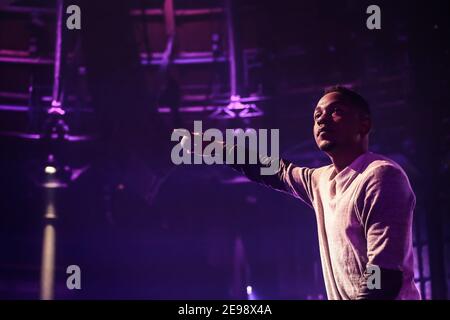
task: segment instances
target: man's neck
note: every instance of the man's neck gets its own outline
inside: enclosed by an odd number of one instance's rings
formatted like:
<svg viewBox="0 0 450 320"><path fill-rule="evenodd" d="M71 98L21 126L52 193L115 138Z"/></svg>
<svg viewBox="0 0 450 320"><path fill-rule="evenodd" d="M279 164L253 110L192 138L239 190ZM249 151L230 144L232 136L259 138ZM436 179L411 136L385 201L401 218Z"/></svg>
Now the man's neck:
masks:
<svg viewBox="0 0 450 320"><path fill-rule="evenodd" d="M328 154L332 161L336 172L337 173L341 172L343 170L349 165L357 158L361 155L367 152L367 148L357 148L359 149L347 150L346 150L342 152L330 153Z"/></svg>

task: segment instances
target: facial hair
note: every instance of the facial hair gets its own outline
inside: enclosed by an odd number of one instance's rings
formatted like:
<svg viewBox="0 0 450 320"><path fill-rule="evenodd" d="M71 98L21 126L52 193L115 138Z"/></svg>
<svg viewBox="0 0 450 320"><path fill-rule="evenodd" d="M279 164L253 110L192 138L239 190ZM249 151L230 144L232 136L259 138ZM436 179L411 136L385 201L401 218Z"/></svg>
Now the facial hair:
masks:
<svg viewBox="0 0 450 320"><path fill-rule="evenodd" d="M327 141L323 143L319 146L320 151L329 152L335 149L336 145L336 143L331 141Z"/></svg>

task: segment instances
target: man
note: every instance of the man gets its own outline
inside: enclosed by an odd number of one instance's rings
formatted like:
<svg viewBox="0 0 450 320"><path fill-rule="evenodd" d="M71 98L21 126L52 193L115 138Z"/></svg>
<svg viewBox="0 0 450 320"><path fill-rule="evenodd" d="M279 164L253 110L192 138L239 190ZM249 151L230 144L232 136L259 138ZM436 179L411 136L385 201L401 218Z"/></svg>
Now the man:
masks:
<svg viewBox="0 0 450 320"><path fill-rule="evenodd" d="M275 175L260 175L260 166L267 166L277 159L263 158L258 165L243 165L235 164L231 166L253 180L280 191L288 193L302 200L314 209L318 228L319 244L323 272L328 299L420 299L420 295L414 283L412 236L412 225L415 196L406 175L400 166L390 159L368 151L368 138L371 127L371 116L368 104L359 94L343 87L337 86L326 90L313 112L314 126L314 137L319 148L329 156L332 164L318 168L301 167L282 159L279 160L279 169ZM381 288L374 288L367 282L371 278L372 270L379 270ZM225 146L226 152L234 152L234 146Z"/></svg>

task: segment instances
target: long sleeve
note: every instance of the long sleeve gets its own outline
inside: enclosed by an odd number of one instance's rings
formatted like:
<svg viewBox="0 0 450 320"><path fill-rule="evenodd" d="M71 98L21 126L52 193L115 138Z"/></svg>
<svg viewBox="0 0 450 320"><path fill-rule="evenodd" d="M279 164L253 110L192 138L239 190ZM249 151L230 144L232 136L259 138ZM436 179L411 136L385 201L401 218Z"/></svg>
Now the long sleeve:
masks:
<svg viewBox="0 0 450 320"><path fill-rule="evenodd" d="M367 242L367 251L368 265L375 265L380 267L382 271L381 278L381 290L373 290L369 292L362 287L360 289L361 296L389 299L398 295L400 288L404 262L412 258L412 221L415 202L415 196L410 186L408 179L402 170L394 166L388 165L375 169L374 173L364 185L365 192L362 193L364 200L361 216L361 221L364 227L364 231Z"/></svg>
<svg viewBox="0 0 450 320"><path fill-rule="evenodd" d="M237 164L236 158L233 164L229 164L229 166L243 174L251 180L269 187L289 194L304 201L307 204L312 207L313 200L312 185L312 176L315 169L297 166L287 160L268 157L256 157L260 160L255 164ZM265 175L261 174L261 168L265 168L274 167L276 168L273 175ZM224 146L225 153L235 153L237 146ZM253 151L246 150L246 153Z"/></svg>

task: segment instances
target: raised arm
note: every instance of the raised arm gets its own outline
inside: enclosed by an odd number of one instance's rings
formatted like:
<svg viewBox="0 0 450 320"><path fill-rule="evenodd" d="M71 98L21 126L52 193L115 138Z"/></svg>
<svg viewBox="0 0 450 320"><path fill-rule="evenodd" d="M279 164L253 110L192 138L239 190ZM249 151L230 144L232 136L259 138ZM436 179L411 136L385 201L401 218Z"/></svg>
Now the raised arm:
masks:
<svg viewBox="0 0 450 320"><path fill-rule="evenodd" d="M297 166L287 160L265 156L260 156L256 151L247 149L247 148L239 150L237 145L228 145L221 141L208 142L208 148L222 151L223 155L224 163L231 167L253 181L279 191L287 193L302 200L307 204L312 207L313 200L312 185L312 179L315 169ZM181 144L187 153L195 153L189 149L192 143L183 143L183 140ZM239 152L245 154L245 163L239 163L237 156ZM248 164L250 158L258 159L255 164ZM224 160L226 159L233 159L232 164ZM196 157L203 157L203 154L195 154ZM197 149L204 150L203 146ZM193 146L192 150L196 150L195 146ZM198 133L193 133L193 135L198 135Z"/></svg>

